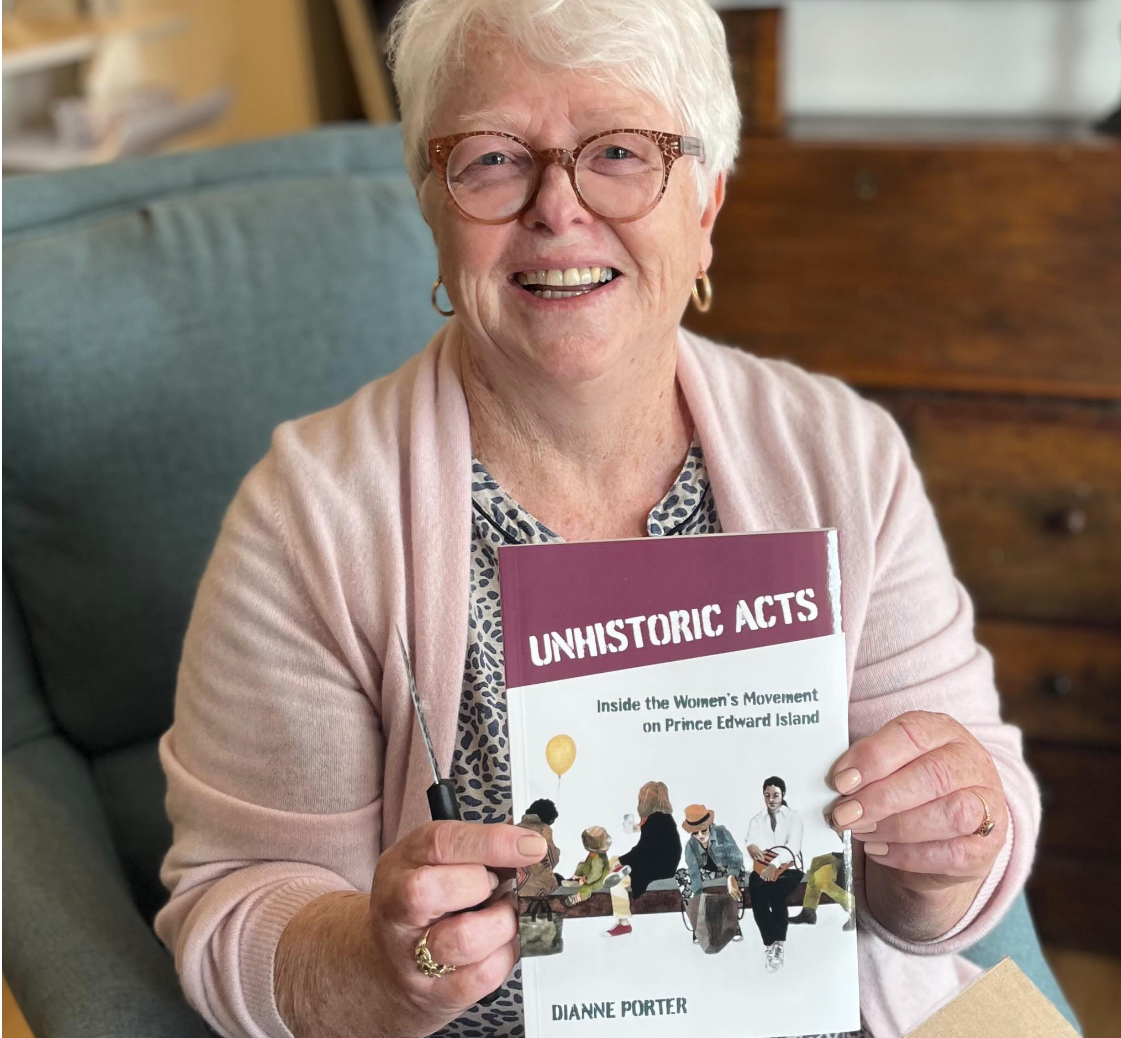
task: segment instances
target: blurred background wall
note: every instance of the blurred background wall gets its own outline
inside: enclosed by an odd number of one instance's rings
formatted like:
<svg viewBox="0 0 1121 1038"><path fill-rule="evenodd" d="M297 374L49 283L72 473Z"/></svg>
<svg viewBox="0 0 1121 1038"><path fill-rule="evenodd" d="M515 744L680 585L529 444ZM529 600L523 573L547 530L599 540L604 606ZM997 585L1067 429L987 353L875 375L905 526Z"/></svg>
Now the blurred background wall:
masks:
<svg viewBox="0 0 1121 1038"><path fill-rule="evenodd" d="M1121 4L1116 0L835 0L794 0L786 5L786 96L791 113L841 114L1040 115L1094 116L1116 104L1121 86ZM725 0L715 6L737 7Z"/></svg>
<svg viewBox="0 0 1121 1038"><path fill-rule="evenodd" d="M351 48L368 46L359 23L383 27L396 4L388 0L4 0L4 135L13 165L20 136L47 126L51 101L85 93L91 76L105 106L113 92L138 84L171 90L182 103L212 97L214 104L199 114L199 124L159 138L143 151L179 150L295 132L326 122L363 117L362 78L372 71L360 62L356 75ZM785 5L785 44L781 73L786 109L791 114L1097 116L1116 104L1121 90L1121 0L790 0ZM49 46L60 37L89 34L90 19L102 26L97 44L84 48ZM736 0L714 0L715 6L727 10L773 6Z"/></svg>

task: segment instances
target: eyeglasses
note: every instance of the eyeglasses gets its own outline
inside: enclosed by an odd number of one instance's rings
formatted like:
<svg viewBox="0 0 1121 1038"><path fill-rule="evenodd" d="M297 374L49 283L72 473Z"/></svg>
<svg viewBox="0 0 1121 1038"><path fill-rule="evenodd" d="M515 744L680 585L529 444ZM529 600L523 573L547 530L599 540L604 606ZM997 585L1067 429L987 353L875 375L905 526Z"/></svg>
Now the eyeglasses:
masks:
<svg viewBox="0 0 1121 1038"><path fill-rule="evenodd" d="M429 140L429 160L434 171L442 177L452 200L463 217L481 224L502 224L516 219L535 199L546 166L556 164L567 170L575 195L584 208L605 219L624 223L646 216L661 201L675 160L686 155L704 162L704 146L698 138L641 129L615 129L592 136L571 149L536 150L518 136L494 131L472 131Z"/></svg>

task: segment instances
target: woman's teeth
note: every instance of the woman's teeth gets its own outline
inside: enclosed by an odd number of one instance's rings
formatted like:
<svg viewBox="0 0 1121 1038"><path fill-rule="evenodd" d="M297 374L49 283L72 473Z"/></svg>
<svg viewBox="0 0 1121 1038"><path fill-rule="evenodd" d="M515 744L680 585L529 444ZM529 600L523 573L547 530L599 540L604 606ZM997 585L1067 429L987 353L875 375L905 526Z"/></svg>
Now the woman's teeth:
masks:
<svg viewBox="0 0 1121 1038"><path fill-rule="evenodd" d="M535 297L544 299L563 298L586 294L612 279L614 272L612 267L593 267L558 269L519 272L516 277L519 284L530 290ZM529 288L537 285L549 287L541 289ZM549 291L555 287L560 291Z"/></svg>

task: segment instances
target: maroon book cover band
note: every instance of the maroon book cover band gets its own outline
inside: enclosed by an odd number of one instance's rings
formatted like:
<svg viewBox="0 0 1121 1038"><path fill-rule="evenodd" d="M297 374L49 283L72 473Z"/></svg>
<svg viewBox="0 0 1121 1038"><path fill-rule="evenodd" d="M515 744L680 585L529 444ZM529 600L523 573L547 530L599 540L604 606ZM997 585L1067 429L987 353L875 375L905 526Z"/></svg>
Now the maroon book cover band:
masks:
<svg viewBox="0 0 1121 1038"><path fill-rule="evenodd" d="M500 547L499 556L506 676L510 688L824 636L841 631L838 594L830 595L830 565L836 582L836 531L816 530L765 534L727 534Z"/></svg>

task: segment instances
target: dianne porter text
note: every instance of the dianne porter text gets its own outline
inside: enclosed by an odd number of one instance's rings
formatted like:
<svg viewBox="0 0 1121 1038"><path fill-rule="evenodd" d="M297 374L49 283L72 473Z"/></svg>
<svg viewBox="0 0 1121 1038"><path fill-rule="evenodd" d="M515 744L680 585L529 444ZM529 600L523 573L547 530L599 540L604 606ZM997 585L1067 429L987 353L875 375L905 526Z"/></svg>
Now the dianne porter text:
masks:
<svg viewBox="0 0 1121 1038"><path fill-rule="evenodd" d="M687 999L683 997L664 997L666 998L641 999L602 1002L551 1004L552 1020L574 1022L583 1020L662 1016L688 1014Z"/></svg>

